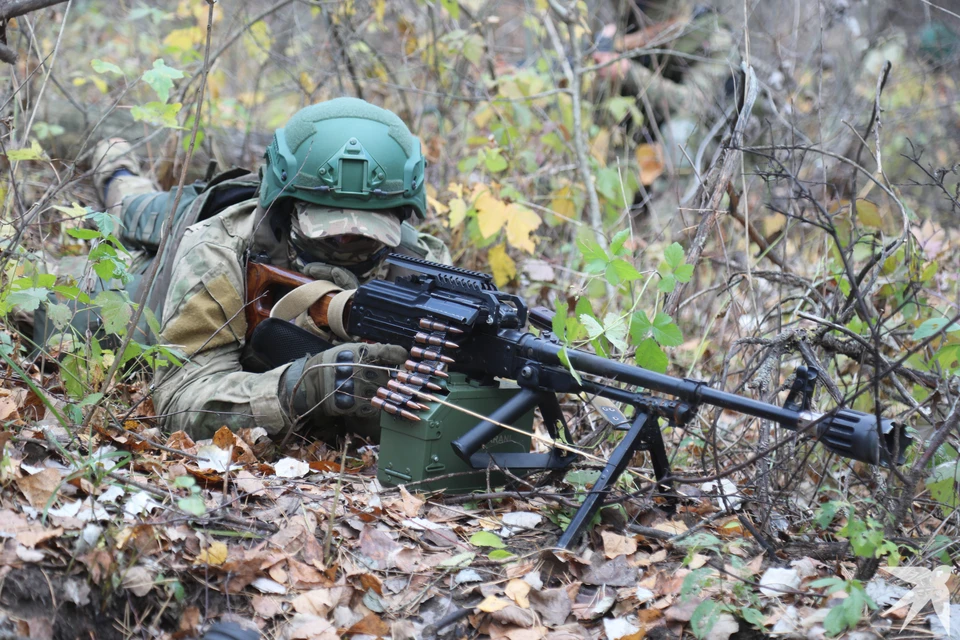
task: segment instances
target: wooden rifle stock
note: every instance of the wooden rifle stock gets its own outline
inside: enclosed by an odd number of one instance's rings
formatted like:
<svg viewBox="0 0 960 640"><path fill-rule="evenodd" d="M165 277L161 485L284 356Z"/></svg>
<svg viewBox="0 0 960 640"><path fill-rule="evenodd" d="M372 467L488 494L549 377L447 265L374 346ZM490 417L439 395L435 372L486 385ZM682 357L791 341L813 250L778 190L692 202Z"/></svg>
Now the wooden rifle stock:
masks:
<svg viewBox="0 0 960 640"><path fill-rule="evenodd" d="M247 264L246 276L247 297L248 303L246 307L247 331L247 340L252 335L253 331L260 322L270 317L271 308L282 297L297 287L312 282L312 279L294 271L250 260ZM334 292L325 295L312 305L308 311L311 318L318 327L325 328L329 327L328 314L329 305L334 296Z"/></svg>

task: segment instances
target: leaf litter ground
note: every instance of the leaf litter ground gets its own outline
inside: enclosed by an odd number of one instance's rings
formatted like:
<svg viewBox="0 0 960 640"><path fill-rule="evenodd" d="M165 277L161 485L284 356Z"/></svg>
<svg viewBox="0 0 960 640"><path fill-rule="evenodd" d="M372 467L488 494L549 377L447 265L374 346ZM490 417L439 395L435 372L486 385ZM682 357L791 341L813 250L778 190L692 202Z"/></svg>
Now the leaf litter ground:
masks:
<svg viewBox="0 0 960 640"><path fill-rule="evenodd" d="M696 637L717 640L766 636L823 637L826 617L842 602L809 584L828 575L852 576L856 566L836 553L838 545L812 543L768 554L743 527L747 514L721 510L712 485L703 485L672 514L649 502L607 510L576 553L551 552L561 529L554 523L563 509L547 495L571 494L563 481L536 494L498 489L483 497L416 493L416 487L383 488L376 482L376 448L351 449L347 456L316 441L281 450L259 428L233 433L222 427L211 441L195 442L181 431L167 436L152 427L150 402L139 406L144 415L127 421L124 428L71 434L48 419L30 391L8 386L0 396L0 410L14 431L5 431L0 512L3 631L34 638L195 638L212 620L233 619L260 630L264 637L285 639L487 637L513 640L593 638L631 639ZM867 586L883 612L907 590L879 578ZM864 621L860 627L888 633L899 628L905 609ZM736 486L725 480L724 494L735 494Z"/></svg>

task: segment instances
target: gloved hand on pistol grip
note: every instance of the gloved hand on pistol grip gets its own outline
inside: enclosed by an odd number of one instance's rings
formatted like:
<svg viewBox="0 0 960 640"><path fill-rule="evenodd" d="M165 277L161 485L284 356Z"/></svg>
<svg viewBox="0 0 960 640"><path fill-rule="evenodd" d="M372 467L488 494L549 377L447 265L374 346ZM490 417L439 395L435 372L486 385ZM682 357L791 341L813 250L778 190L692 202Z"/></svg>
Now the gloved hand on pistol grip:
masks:
<svg viewBox="0 0 960 640"><path fill-rule="evenodd" d="M402 364L408 357L407 349L394 345L355 343L346 343L292 364L288 372L301 377L294 392L291 388L293 409L299 416L308 413L310 418L326 416L341 416L367 418L375 416L379 410L370 403L379 387L386 386L391 377L389 371L380 367L390 367ZM281 385L290 389L289 381L285 380ZM370 367L354 365L375 365Z"/></svg>
<svg viewBox="0 0 960 640"><path fill-rule="evenodd" d="M359 286L359 281L356 275L346 269L318 262L306 264L302 269L302 273L307 276L319 280L325 280L333 283L345 290L357 289Z"/></svg>

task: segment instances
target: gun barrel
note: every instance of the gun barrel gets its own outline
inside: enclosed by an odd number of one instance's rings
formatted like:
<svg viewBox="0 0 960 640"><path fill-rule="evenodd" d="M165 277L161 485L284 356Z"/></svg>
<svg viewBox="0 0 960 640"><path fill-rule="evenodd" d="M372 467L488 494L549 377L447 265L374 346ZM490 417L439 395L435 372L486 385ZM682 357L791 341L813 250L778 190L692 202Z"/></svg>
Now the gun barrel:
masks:
<svg viewBox="0 0 960 640"><path fill-rule="evenodd" d="M820 414L809 412L801 413L801 425L813 423L818 441L830 451L851 459L875 465L881 464L889 466L892 453L898 448L896 465L905 463L905 454L913 439L907 432L903 424L890 419L881 419L878 430L877 419L875 415L848 409L839 409L831 414Z"/></svg>
<svg viewBox="0 0 960 640"><path fill-rule="evenodd" d="M903 425L890 419L882 419L878 428L876 416L848 409L839 409L827 415L796 411L708 387L704 383L687 379L681 379L647 370L640 367L609 360L579 350L569 349L565 352L571 367L582 373L595 375L674 396L693 405L708 404L776 422L786 429L796 430L816 422L814 434L827 449L848 458L873 464L890 464L891 454L898 444L897 464L904 463L906 450L912 442ZM563 348L557 344L531 335L521 343L521 351L544 364L563 366L559 354Z"/></svg>

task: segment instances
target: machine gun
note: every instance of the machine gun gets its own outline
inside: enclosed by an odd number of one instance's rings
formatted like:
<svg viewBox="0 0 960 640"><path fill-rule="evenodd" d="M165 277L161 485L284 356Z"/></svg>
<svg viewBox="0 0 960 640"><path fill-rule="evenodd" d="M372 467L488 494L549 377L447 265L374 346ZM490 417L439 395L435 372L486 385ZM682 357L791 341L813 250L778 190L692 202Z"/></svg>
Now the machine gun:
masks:
<svg viewBox="0 0 960 640"><path fill-rule="evenodd" d="M629 418L613 406L602 407L607 419L626 432L557 544L569 549L589 525L608 492L627 467L636 451L649 451L657 481L665 488L671 473L659 422L662 418L671 426L684 427L704 403L775 422L785 428L807 432L827 449L847 458L873 464L902 464L912 439L898 422L843 408L822 415L809 409L818 372L814 367L800 366L783 407L714 389L702 381L675 378L563 346L551 332L552 313L539 307L530 311L520 297L497 290L490 275L394 254L386 262L406 273L393 281L373 280L359 287L341 319L349 334L369 341L401 345L409 350L410 358L386 388L381 388L372 402L390 416L414 426L428 407L423 398L436 398L450 374L460 374L474 380L514 380L520 389L450 443L456 455L472 469L561 470L582 457L567 447L555 446L547 453L485 451L485 447L537 406L553 441L572 442L556 394L577 393L599 396L633 409ZM328 327L331 293L314 303L309 312L314 321ZM277 319L271 317L253 332L252 342L262 341ZM277 269L250 263L249 281L270 282L261 274L256 277L250 270ZM524 330L528 321L540 330L540 336ZM283 331L302 330L281 320Z"/></svg>

